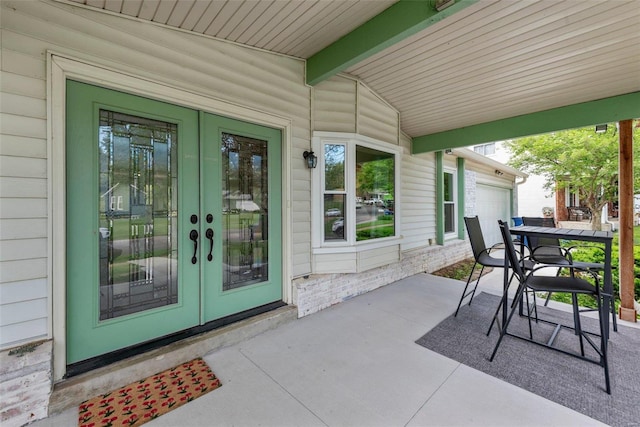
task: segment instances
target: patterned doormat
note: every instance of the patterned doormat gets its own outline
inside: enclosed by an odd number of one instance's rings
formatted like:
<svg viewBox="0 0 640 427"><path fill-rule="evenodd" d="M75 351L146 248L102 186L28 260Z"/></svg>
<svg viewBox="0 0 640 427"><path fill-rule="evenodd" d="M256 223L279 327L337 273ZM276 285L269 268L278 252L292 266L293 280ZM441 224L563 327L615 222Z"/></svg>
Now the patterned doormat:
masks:
<svg viewBox="0 0 640 427"><path fill-rule="evenodd" d="M102 427L121 426L139 426L203 395L221 386L220 381L211 370L203 359L195 359L108 393L97 396L80 404L78 423L80 427L98 426Z"/></svg>

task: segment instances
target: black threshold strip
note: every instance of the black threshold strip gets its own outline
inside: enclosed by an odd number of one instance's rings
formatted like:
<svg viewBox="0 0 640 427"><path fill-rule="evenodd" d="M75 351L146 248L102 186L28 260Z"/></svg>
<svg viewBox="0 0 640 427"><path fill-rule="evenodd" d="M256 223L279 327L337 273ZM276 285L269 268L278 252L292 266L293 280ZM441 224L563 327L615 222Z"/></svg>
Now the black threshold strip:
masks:
<svg viewBox="0 0 640 427"><path fill-rule="evenodd" d="M220 328L227 325L234 323L277 309L286 305L283 301L277 301L219 319L150 341L143 343L134 345L82 361L68 365L66 370L65 379L123 360L132 356L140 354L163 347L178 341Z"/></svg>

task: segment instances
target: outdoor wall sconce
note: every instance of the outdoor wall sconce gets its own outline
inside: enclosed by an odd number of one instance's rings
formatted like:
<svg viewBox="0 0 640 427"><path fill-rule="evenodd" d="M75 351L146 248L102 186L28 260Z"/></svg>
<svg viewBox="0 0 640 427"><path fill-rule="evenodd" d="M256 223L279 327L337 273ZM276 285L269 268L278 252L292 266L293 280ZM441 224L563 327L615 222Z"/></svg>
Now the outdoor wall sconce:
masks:
<svg viewBox="0 0 640 427"><path fill-rule="evenodd" d="M313 151L304 151L303 156L307 163L307 167L310 169L316 168L317 164L317 158L314 153Z"/></svg>
<svg viewBox="0 0 640 427"><path fill-rule="evenodd" d="M595 133L605 133L607 130L607 124L601 124L595 126Z"/></svg>

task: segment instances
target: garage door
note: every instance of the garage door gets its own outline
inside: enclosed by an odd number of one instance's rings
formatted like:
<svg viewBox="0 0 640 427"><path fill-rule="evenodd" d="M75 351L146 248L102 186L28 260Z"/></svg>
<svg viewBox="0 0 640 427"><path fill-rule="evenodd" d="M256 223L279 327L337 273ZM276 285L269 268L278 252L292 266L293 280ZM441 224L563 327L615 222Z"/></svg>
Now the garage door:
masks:
<svg viewBox="0 0 640 427"><path fill-rule="evenodd" d="M492 245L502 241L500 232L497 221L499 218L511 224L511 206L510 189L478 184L477 187L476 200L477 212L485 239L486 245Z"/></svg>

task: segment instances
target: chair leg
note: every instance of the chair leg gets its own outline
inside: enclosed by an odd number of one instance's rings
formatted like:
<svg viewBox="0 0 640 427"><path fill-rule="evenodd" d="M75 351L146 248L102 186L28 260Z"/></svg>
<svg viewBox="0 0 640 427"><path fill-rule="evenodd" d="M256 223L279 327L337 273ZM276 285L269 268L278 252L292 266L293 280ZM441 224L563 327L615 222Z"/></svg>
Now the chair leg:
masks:
<svg viewBox="0 0 640 427"><path fill-rule="evenodd" d="M604 318L601 314L602 302L598 296L597 300L600 325L600 330L601 352L601 360L604 370L605 377L606 391L609 394L611 394L611 388L609 372L607 349L608 344L605 335L605 325Z"/></svg>
<svg viewBox="0 0 640 427"><path fill-rule="evenodd" d="M508 292L506 291L505 291L502 298L501 299L499 304L496 309L490 325L487 331L486 336L489 336L495 322L501 309L505 304L506 306L505 299L508 298ZM507 284L507 288L508 288L515 275L515 272L512 272L512 273L508 280Z"/></svg>
<svg viewBox="0 0 640 427"><path fill-rule="evenodd" d="M613 329L616 333L617 331L617 315L615 307L615 299L612 295L610 298L611 311L613 325Z"/></svg>
<svg viewBox="0 0 640 427"><path fill-rule="evenodd" d="M502 327L501 332L500 330L500 335L489 360L492 362L503 339L506 334L508 326L518 306L512 306L505 323ZM525 288L524 284L521 284L518 289L514 298L518 299L522 298L523 294L522 294Z"/></svg>
<svg viewBox="0 0 640 427"><path fill-rule="evenodd" d="M475 292L475 287L477 287L477 283L479 280L477 281L473 291L468 293L467 292L473 273L478 263L476 262L475 261L465 286L458 304L454 317L457 317L458 312L460 308L465 297L469 296L467 295L472 295L471 299L473 299L473 295ZM470 304L471 300L469 303Z"/></svg>
<svg viewBox="0 0 640 427"><path fill-rule="evenodd" d="M471 303L474 297L480 280L482 276L483 270L484 272L485 267L483 264L482 267L480 271L478 279L477 279L474 287L472 292L471 293L471 297L469 301L468 305L471 305Z"/></svg>
<svg viewBox="0 0 640 427"><path fill-rule="evenodd" d="M580 312L578 303L577 294L573 293L572 296L572 300L574 319L574 329L575 333L579 338L581 355L584 356L584 348L583 337L581 329L580 316Z"/></svg>
<svg viewBox="0 0 640 427"><path fill-rule="evenodd" d="M547 296L544 303L544 306L548 306L548 304L550 300L552 293L553 292L548 292Z"/></svg>

